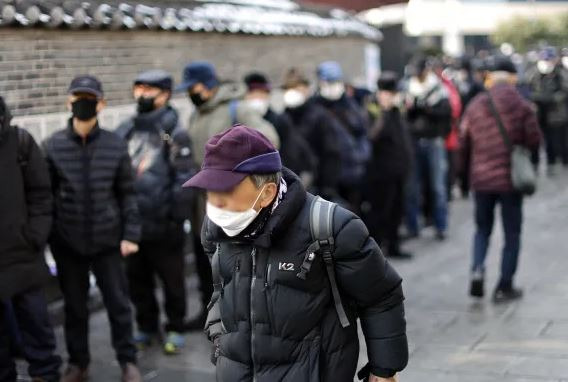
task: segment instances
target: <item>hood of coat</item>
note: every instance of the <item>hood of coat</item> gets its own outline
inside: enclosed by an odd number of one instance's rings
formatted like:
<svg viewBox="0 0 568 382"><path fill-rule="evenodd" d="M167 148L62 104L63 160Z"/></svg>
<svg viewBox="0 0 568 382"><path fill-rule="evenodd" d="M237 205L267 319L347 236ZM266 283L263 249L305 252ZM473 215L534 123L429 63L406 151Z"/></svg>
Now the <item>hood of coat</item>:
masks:
<svg viewBox="0 0 568 382"><path fill-rule="evenodd" d="M307 193L298 176L287 168L284 168L282 174L287 186L287 192L282 200L271 214L266 223L261 233L253 239L253 244L260 247L267 248L271 246L272 241L285 234L286 230L301 211L305 203L307 197ZM234 242L251 243L244 237L244 233L231 238L224 233L222 229L207 219L204 222L206 228L205 239L211 242L223 242L230 241ZM262 212L257 219L262 219ZM254 221L251 225L255 225Z"/></svg>
<svg viewBox="0 0 568 382"><path fill-rule="evenodd" d="M222 83L218 88L213 98L209 100L199 108L199 112L204 112L206 113L217 108L221 104L228 102L235 99L242 99L246 92L245 84L241 84L232 82L228 82L226 83Z"/></svg>

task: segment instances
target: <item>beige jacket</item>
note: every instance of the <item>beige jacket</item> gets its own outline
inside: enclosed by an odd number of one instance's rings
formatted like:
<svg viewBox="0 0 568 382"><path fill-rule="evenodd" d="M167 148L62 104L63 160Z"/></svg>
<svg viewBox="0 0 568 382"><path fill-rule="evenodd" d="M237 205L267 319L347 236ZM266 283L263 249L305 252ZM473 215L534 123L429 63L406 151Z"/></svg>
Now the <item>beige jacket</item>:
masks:
<svg viewBox="0 0 568 382"><path fill-rule="evenodd" d="M256 129L262 133L278 148L280 143L278 134L274 127L255 111L249 108L243 100L245 92L244 85L240 85L235 83L225 83L220 85L216 93L213 98L194 111L190 118L189 127L189 132L193 142L194 148L194 158L200 166L204 157L205 145L211 137L228 129L233 124L230 108L231 100L238 100L236 108L236 123L242 124L248 127Z"/></svg>

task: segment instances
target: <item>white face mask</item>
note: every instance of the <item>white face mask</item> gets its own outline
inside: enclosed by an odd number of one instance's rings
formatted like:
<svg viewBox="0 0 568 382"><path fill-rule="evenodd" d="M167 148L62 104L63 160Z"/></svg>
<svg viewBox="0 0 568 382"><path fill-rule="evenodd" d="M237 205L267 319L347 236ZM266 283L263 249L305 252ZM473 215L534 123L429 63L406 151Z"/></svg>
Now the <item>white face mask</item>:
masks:
<svg viewBox="0 0 568 382"><path fill-rule="evenodd" d="M245 102L247 103L248 107L257 112L262 116L266 114L268 110L270 105L268 100L261 99L257 98L258 99L250 99Z"/></svg>
<svg viewBox="0 0 568 382"><path fill-rule="evenodd" d="M300 106L304 104L306 100L306 96L301 92L295 89L290 89L286 91L285 90L283 98L285 106L289 108L295 108Z"/></svg>
<svg viewBox="0 0 568 382"><path fill-rule="evenodd" d="M217 207L208 202L206 206L206 212L207 216L212 222L218 226L230 237L237 236L253 222L260 212L260 210L257 212L254 208L265 188L263 188L252 205L248 210L240 212L229 211Z"/></svg>
<svg viewBox="0 0 568 382"><path fill-rule="evenodd" d="M335 82L331 83L322 83L320 86L320 95L324 98L332 101L339 100L345 92L345 85L341 82Z"/></svg>
<svg viewBox="0 0 568 382"><path fill-rule="evenodd" d="M553 71L554 67L554 65L550 62L545 60L541 60L537 62L537 67L540 73L543 74L549 74Z"/></svg>

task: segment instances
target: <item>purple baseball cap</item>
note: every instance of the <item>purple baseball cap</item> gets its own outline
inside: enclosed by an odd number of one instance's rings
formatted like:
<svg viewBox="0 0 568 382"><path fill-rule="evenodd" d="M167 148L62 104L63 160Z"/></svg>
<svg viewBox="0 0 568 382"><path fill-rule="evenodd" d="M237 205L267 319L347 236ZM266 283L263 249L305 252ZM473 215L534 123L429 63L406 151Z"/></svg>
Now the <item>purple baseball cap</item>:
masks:
<svg viewBox="0 0 568 382"><path fill-rule="evenodd" d="M265 136L258 131L242 125L236 125L231 128L210 138L205 147L205 155L201 170L184 184L183 187L194 187L204 189L209 191L224 192L230 191L251 174L269 174L278 172L283 169L279 152Z"/></svg>

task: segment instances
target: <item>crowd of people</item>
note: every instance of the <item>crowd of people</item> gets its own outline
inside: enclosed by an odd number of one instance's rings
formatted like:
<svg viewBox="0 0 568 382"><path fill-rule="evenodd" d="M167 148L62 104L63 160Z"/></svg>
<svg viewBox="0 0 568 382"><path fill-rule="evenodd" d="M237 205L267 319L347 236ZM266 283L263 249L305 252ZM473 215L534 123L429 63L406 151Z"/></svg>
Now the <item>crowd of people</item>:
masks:
<svg viewBox="0 0 568 382"><path fill-rule="evenodd" d="M0 224L0 381L15 381L14 343L29 362L29 374L38 381L59 381L60 357L55 354L55 340L41 288L49 274L41 255L48 244L57 265L57 276L65 305L65 337L69 363L60 381L84 381L89 375L88 309L89 273L94 273L110 321L112 342L124 381L141 381L136 361L136 351L162 343L164 353L174 355L183 350L185 332L207 327L220 380L280 380L291 374L291 381L335 380L330 375L353 377L358 351L356 329L340 335L333 331L360 317L371 360L366 372L371 381L390 381L406 364L408 358L400 276L382 259L411 259L413 255L401 249L401 230L409 240L419 236L423 227L433 225L436 240L444 241L449 233L449 204L458 185L465 197L474 192L476 232L474 238L470 295L484 297L485 261L497 203L501 205L505 236L501 277L493 295L494 302L514 300L523 294L513 283L520 250L523 196L535 191L520 187L516 177L519 160L529 158L538 167L540 139L544 135L548 173L557 174L559 161L568 166L568 57L561 58L553 48L545 48L534 63L521 70L519 61L500 55L451 63L434 57L415 57L403 79L392 72L382 72L374 92L350 85L339 63L328 60L317 65L316 81L296 67L288 69L277 87L263 72L251 72L240 81L221 81L212 64L202 61L191 62L183 69L183 80L176 88L170 73L154 69L139 74L131 87L137 113L117 126L99 126L98 114L106 107L102 82L90 75L78 76L70 83L67 107L72 115L67 125L38 146L25 130L13 127L7 104L0 102L1 177L12 181L0 187L2 220ZM339 208L331 219L332 240L317 240L300 265L294 260L310 241L310 208L301 208L305 200L314 203L310 195L319 195ZM201 311L187 320L184 249L189 221L200 288ZM330 245L335 256L329 276L330 291L320 285L326 263L315 267L314 254ZM170 101L175 92L185 93L194 107L187 129ZM328 353L320 355L325 368L310 364L310 347L301 343L324 341ZM155 279L159 278L164 294L163 310L167 319L162 329ZM257 268L266 268L262 291L254 291ZM268 295L260 313L254 310L256 295ZM279 87L283 108L273 108L273 92ZM246 283L251 301L238 303L244 292ZM254 355L255 344L273 354ZM304 309L286 307L294 297ZM273 265L263 248L269 248L277 260ZM301 318L305 325L286 324L286 320ZM255 319L269 323L269 328L257 328ZM240 252L252 252L251 258L239 259ZM347 349L341 356L333 355L337 347ZM334 317L325 308L332 299ZM251 282L239 284L240 274ZM339 295L350 300L342 305Z"/></svg>

